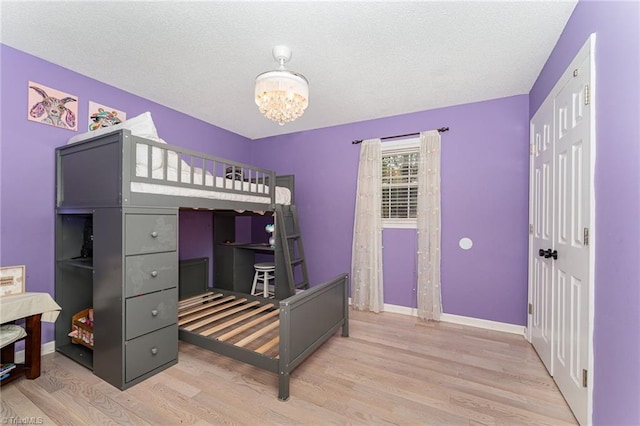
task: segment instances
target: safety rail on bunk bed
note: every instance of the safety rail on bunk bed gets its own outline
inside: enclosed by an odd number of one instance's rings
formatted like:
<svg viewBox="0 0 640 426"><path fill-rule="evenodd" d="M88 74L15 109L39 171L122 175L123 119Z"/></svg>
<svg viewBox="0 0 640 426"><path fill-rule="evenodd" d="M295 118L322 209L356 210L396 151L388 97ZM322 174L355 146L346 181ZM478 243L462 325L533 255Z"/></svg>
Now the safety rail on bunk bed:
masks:
<svg viewBox="0 0 640 426"><path fill-rule="evenodd" d="M269 196L272 204L275 204L275 191L270 191L269 182L275 182L275 172L265 169L218 157L205 154L180 147L137 137L127 147L131 152L131 158L137 158L138 145L146 146L147 157L145 163L146 169L143 175L136 170L140 167L139 161L129 163L132 180L154 184L163 183L168 185L194 189L214 190L218 192L243 193L248 195ZM153 163L153 148L161 150L162 161L160 167L154 168ZM170 178L168 171L174 167L176 180ZM186 171L187 183L183 180ZM206 184L209 179L212 185ZM199 177L198 172L204 172Z"/></svg>
<svg viewBox="0 0 640 426"><path fill-rule="evenodd" d="M132 183L201 190L219 193L229 193L260 197L261 201L245 202L247 206L263 207L267 205L276 206L276 177L273 171L136 136L125 128L117 131L56 148L57 174L57 207L68 207L122 205L166 205L162 199L167 200L172 196L143 193L131 190ZM236 201L197 200L196 196L179 198L191 198L192 202L176 203L177 207L206 207L210 204L236 206ZM144 149L147 158L139 158L140 148ZM159 152L162 164L157 165Z"/></svg>

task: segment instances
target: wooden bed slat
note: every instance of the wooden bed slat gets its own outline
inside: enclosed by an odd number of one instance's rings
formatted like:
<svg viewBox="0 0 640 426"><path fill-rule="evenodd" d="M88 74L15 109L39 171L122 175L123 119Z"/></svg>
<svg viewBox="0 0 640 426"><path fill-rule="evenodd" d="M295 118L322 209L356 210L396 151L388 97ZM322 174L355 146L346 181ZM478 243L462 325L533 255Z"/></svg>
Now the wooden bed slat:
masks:
<svg viewBox="0 0 640 426"><path fill-rule="evenodd" d="M179 305L185 305L191 303L213 296L218 296L218 297L223 295L222 293L216 292L210 290L210 291L183 299L179 301Z"/></svg>
<svg viewBox="0 0 640 426"><path fill-rule="evenodd" d="M232 299L226 301L229 303L219 304L216 306L211 306L211 308L194 314L194 316L189 318L184 318L178 321L179 327L184 325L221 311L233 306L246 302L246 299L242 298L243 299L232 300L236 298L232 296Z"/></svg>
<svg viewBox="0 0 640 426"><path fill-rule="evenodd" d="M188 306L184 306L182 307L178 306L178 315L181 316L189 315L190 313L197 312L202 309L202 306L206 307L211 305L217 300L215 299L220 299L223 295L218 293L215 297L211 297L204 299L200 302L194 303Z"/></svg>
<svg viewBox="0 0 640 426"><path fill-rule="evenodd" d="M279 327L279 319L263 327L255 332L235 343L235 346L243 347L276 328Z"/></svg>
<svg viewBox="0 0 640 426"><path fill-rule="evenodd" d="M256 349L255 352L262 354L263 354L279 344L279 334L272 339L268 342Z"/></svg>
<svg viewBox="0 0 640 426"><path fill-rule="evenodd" d="M223 294L219 293L208 293L210 294L202 295L198 296L180 301L179 301L178 305L178 309L181 310L187 309L205 302L208 302L217 298L223 297Z"/></svg>
<svg viewBox="0 0 640 426"><path fill-rule="evenodd" d="M260 301L253 301L248 303L244 303L240 306L233 309L227 310L219 314L212 317L208 317L194 324L184 327L187 330L191 331L197 328L199 328L217 321L222 318L224 318L235 313L243 310L248 309L260 304ZM232 304L225 305L230 307ZM234 302L233 304L238 304Z"/></svg>
<svg viewBox="0 0 640 426"><path fill-rule="evenodd" d="M198 333L204 336L208 336L216 332L227 328L252 316L254 316L269 309L274 308L274 304L266 304L256 309L234 318L233 318L218 325L202 331Z"/></svg>
<svg viewBox="0 0 640 426"><path fill-rule="evenodd" d="M184 299L178 301L178 304L179 308L185 307L186 306L190 304L192 304L216 294L221 294L219 293L214 293L209 291L209 292L204 293L197 295Z"/></svg>
<svg viewBox="0 0 640 426"><path fill-rule="evenodd" d="M183 308L178 310L178 315L187 315L191 312L195 312L197 310L193 308L203 305L208 306L214 306L219 304L226 299L230 297L235 297L233 296L222 297L225 295L221 293L216 293L215 297L210 297L212 298L205 299L201 302L192 304Z"/></svg>
<svg viewBox="0 0 640 426"><path fill-rule="evenodd" d="M192 315L200 311L207 310L213 307L226 303L230 300L233 300L234 296L228 296L233 298L232 299L224 298L217 301L213 301L205 303L181 312L179 311L178 317L183 318L187 316Z"/></svg>
<svg viewBox="0 0 640 426"><path fill-rule="evenodd" d="M178 318L185 317L206 309L212 308L216 306L221 305L235 299L235 296L227 296L209 303L205 303L201 305L195 306L197 307L187 309L186 311L178 312ZM246 298L241 300L247 300ZM202 317L196 317L197 319Z"/></svg>
<svg viewBox="0 0 640 426"><path fill-rule="evenodd" d="M268 319L279 315L280 311L279 309L272 311L261 316L241 326L222 335L216 338L220 341L225 341L237 335L258 324Z"/></svg>

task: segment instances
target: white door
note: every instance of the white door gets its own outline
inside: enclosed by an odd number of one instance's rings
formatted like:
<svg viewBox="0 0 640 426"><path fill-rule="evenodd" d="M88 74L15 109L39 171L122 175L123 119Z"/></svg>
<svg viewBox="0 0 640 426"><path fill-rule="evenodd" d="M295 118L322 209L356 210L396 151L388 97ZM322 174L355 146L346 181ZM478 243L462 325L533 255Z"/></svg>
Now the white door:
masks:
<svg viewBox="0 0 640 426"><path fill-rule="evenodd" d="M529 317L530 339L580 424L590 424L593 388L590 376L593 364L593 348L592 344L594 293L593 282L594 248L594 195L593 178L595 147L594 114L594 76L593 61L595 35L592 35L569 66L531 121L532 160L530 194L530 214L533 227L530 237L530 271L529 300L533 307ZM550 139L545 139L547 126L551 126Z"/></svg>
<svg viewBox="0 0 640 426"><path fill-rule="evenodd" d="M531 179L530 201L532 207L530 224L533 226L529 237L532 238L530 264L531 294L530 299L532 316L530 324L531 342L538 353L549 373L553 375L552 353L553 349L552 328L553 285L552 260L548 251L553 245L553 219L554 205L553 162L553 98L549 97L531 120L531 134L532 140L531 153L533 157Z"/></svg>
<svg viewBox="0 0 640 426"><path fill-rule="evenodd" d="M587 388L589 361L590 270L590 251L588 236L591 226L591 103L589 96L591 77L590 55L586 54L572 68L572 74L555 98L555 170L556 200L555 219L556 227L554 248L557 252L554 271L555 298L556 297L553 353L554 379L581 425L586 424L588 419Z"/></svg>

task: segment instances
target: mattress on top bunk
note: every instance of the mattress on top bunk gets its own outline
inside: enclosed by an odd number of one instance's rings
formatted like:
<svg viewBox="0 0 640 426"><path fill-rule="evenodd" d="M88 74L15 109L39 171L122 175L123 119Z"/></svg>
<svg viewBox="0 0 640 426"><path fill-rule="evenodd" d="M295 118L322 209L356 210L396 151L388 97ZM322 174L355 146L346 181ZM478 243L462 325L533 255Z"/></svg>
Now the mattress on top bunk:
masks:
<svg viewBox="0 0 640 426"><path fill-rule="evenodd" d="M270 203L269 186L264 184L247 182L241 180L215 177L215 187L213 176L208 170L204 173L205 181L203 186L203 169L198 167L193 167L193 177L191 172L192 168L181 158L180 163L180 182L189 184L202 185L203 189L191 188L171 185L171 182L178 182L178 156L176 152L168 151L168 163L166 169L163 164L164 156L162 150L156 147L152 147L151 164L151 178L160 180L158 184L145 182L131 182L131 192L201 198L256 203ZM68 140L68 144L79 142L124 128L130 130L133 135L152 140L156 142L166 144L158 135L150 113L146 112L117 125L103 128L74 136ZM136 144L136 177L148 178L148 145ZM289 188L276 186L275 203L287 205L291 204L291 192ZM245 192L222 192L217 189L231 189Z"/></svg>
<svg viewBox="0 0 640 426"><path fill-rule="evenodd" d="M245 193L221 192L212 187L209 189L195 189L162 184L163 185L141 182L131 182L131 191L133 192L153 194L190 197L246 202L255 203L270 203L270 196L253 195ZM276 187L276 203L288 205L291 204L291 193L288 188L280 187ZM225 180L231 181L229 178ZM255 184L250 185L255 186Z"/></svg>

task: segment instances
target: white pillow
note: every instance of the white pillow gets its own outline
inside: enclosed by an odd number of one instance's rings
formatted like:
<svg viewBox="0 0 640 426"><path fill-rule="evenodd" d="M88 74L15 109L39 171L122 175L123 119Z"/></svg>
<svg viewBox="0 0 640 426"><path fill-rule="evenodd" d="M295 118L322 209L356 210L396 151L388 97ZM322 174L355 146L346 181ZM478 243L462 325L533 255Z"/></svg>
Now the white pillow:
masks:
<svg viewBox="0 0 640 426"><path fill-rule="evenodd" d="M159 137L150 112L146 112L116 125L107 127L77 135L69 139L68 144L74 143L121 129L129 129L133 135L166 144L166 142ZM136 144L136 175L147 177L148 150L148 146L143 144ZM152 147L152 171L163 167L163 151L156 147Z"/></svg>
<svg viewBox="0 0 640 426"><path fill-rule="evenodd" d="M141 137L157 140L159 139L159 137L150 112L146 112L133 118L127 120L122 124L122 128L125 128L131 130L132 134Z"/></svg>
<svg viewBox="0 0 640 426"><path fill-rule="evenodd" d="M100 128L97 130L76 135L68 140L68 144L73 143L112 132L123 128L131 130L132 134L140 137L149 138L157 141L159 137L150 112L146 112L129 119L119 124L113 126Z"/></svg>

